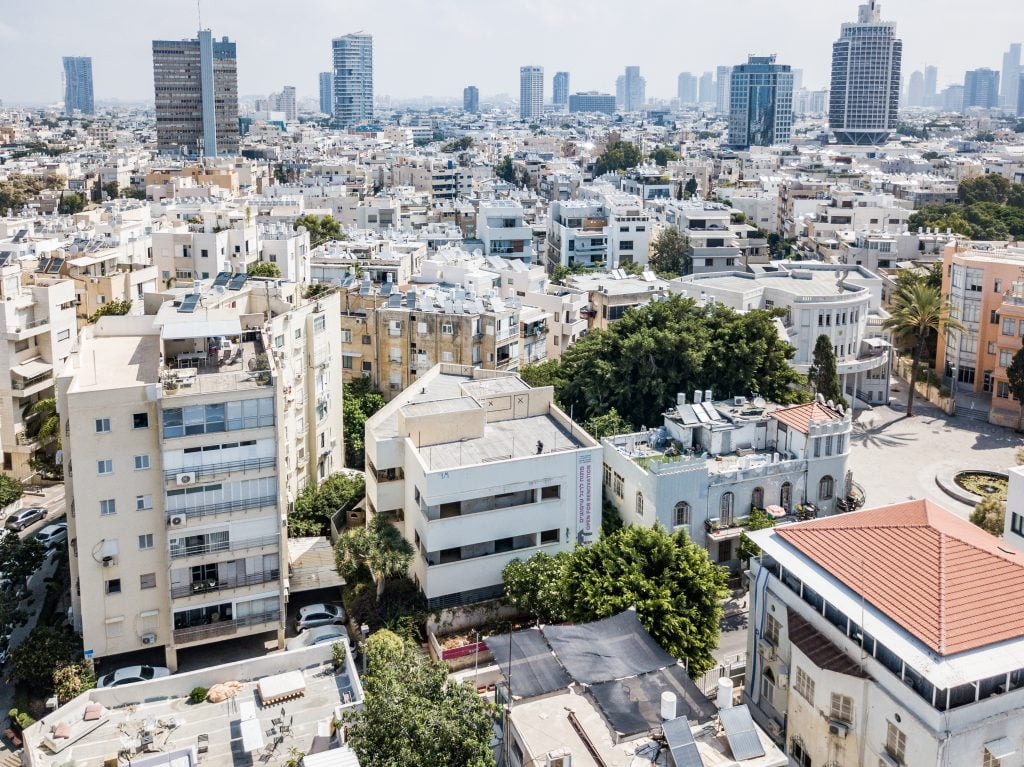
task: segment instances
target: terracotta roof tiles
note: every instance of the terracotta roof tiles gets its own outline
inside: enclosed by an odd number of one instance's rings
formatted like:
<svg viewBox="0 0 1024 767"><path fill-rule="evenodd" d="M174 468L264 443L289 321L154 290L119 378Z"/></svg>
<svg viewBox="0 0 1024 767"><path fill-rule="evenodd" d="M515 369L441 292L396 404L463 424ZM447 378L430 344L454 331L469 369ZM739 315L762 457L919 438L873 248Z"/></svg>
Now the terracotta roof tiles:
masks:
<svg viewBox="0 0 1024 767"><path fill-rule="evenodd" d="M813 402L776 410L771 413L772 417L789 427L805 434L809 433L809 425L814 422L818 422L834 420L842 420L843 416L836 410L818 402Z"/></svg>

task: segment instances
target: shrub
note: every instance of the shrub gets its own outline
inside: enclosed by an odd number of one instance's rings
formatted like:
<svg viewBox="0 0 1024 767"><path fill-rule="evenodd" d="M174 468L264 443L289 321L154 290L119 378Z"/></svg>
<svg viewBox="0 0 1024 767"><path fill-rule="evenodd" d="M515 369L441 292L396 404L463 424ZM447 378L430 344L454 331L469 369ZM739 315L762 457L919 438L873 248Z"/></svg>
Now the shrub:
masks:
<svg viewBox="0 0 1024 767"><path fill-rule="evenodd" d="M190 691L188 699L191 704L199 704L206 700L208 691L205 687L197 686Z"/></svg>

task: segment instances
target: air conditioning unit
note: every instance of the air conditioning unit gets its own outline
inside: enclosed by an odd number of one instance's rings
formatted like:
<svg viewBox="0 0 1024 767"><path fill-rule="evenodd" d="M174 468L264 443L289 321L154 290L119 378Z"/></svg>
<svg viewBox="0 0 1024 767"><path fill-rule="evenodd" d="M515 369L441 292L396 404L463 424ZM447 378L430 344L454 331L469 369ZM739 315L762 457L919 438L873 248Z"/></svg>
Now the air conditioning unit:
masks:
<svg viewBox="0 0 1024 767"><path fill-rule="evenodd" d="M547 753L545 761L545 767L571 767L571 750L563 748Z"/></svg>
<svg viewBox="0 0 1024 767"><path fill-rule="evenodd" d="M152 633L149 633L142 635L141 640L143 645L151 645L156 643L157 638L156 634Z"/></svg>
<svg viewBox="0 0 1024 767"><path fill-rule="evenodd" d="M734 396L734 406L744 406L747 402L747 398L744 396Z"/></svg>
<svg viewBox="0 0 1024 767"><path fill-rule="evenodd" d="M173 514L168 517L168 527L184 527L187 523L187 516L184 514Z"/></svg>
<svg viewBox="0 0 1024 767"><path fill-rule="evenodd" d="M196 475L193 471L176 475L176 484L180 486L195 484L196 479Z"/></svg>
<svg viewBox="0 0 1024 767"><path fill-rule="evenodd" d="M782 737L783 729L781 724L773 719L768 721L767 726L767 730L770 736L777 739Z"/></svg>
<svg viewBox="0 0 1024 767"><path fill-rule="evenodd" d="M847 723L836 720L829 720L829 732L830 736L845 738L849 731L849 726Z"/></svg>
<svg viewBox="0 0 1024 767"><path fill-rule="evenodd" d="M116 565L117 563L116 557L112 555L107 555L102 558L102 567L111 567Z"/></svg>
<svg viewBox="0 0 1024 767"><path fill-rule="evenodd" d="M775 655L775 648L773 644L763 637L758 639L757 644L757 651L760 656L766 660L772 660Z"/></svg>

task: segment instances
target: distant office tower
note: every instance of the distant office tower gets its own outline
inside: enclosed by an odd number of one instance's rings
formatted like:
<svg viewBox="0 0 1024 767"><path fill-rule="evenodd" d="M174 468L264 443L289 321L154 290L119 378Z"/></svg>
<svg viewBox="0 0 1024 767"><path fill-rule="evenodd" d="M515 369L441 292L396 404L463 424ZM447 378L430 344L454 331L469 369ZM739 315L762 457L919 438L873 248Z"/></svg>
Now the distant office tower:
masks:
<svg viewBox="0 0 1024 767"><path fill-rule="evenodd" d="M829 124L838 142L844 144L882 144L896 126L899 106L902 41L895 38L895 24L880 20L880 4L875 0L870 0L859 7L858 22L843 23L840 38L833 45Z"/></svg>
<svg viewBox="0 0 1024 767"><path fill-rule="evenodd" d="M927 65L924 71L924 106L934 107L938 105L937 74L937 67L933 65Z"/></svg>
<svg viewBox="0 0 1024 767"><path fill-rule="evenodd" d="M332 39L333 65L333 106L332 113L334 122L337 126L347 128L371 121L373 117L373 39L371 35L363 33L354 33Z"/></svg>
<svg viewBox="0 0 1024 767"><path fill-rule="evenodd" d="M732 68L728 66L718 66L716 70L716 95L715 102L716 112L727 115L730 111L730 100L731 74Z"/></svg>
<svg viewBox="0 0 1024 767"><path fill-rule="evenodd" d="M699 89L698 96L700 104L713 104L715 100L714 75L710 72L704 72L699 79Z"/></svg>
<svg viewBox="0 0 1024 767"><path fill-rule="evenodd" d="M791 70L793 75L793 85L794 93L803 89L803 78L804 72L802 68L795 68Z"/></svg>
<svg viewBox="0 0 1024 767"><path fill-rule="evenodd" d="M1017 104L1016 115L1019 116L1024 116L1024 77L1020 77L1018 84Z"/></svg>
<svg viewBox="0 0 1024 767"><path fill-rule="evenodd" d="M77 110L84 114L94 114L94 100L92 66L91 57L63 57L64 94L65 112L69 114Z"/></svg>
<svg viewBox="0 0 1024 767"><path fill-rule="evenodd" d="M975 69L965 72L963 99L963 111L973 108L993 109L999 106L999 72L988 68Z"/></svg>
<svg viewBox="0 0 1024 767"><path fill-rule="evenodd" d="M463 97L463 111L469 113L479 113L479 91L477 87L471 85L464 88Z"/></svg>
<svg viewBox="0 0 1024 767"><path fill-rule="evenodd" d="M677 85L677 95L680 102L685 105L691 105L697 103L698 85L697 78L692 74L688 72L679 73Z"/></svg>
<svg viewBox="0 0 1024 767"><path fill-rule="evenodd" d="M320 112L327 115L333 114L333 72L321 72L319 75L319 96Z"/></svg>
<svg viewBox="0 0 1024 767"><path fill-rule="evenodd" d="M909 107L921 107L925 105L924 99L925 89L925 76L923 72L919 71L914 71L911 75L909 81L905 105Z"/></svg>
<svg viewBox="0 0 1024 767"><path fill-rule="evenodd" d="M239 136L236 45L226 37L214 42L210 30L200 30L196 39L172 41L158 40L152 42L153 56L157 142L160 152L176 152L186 155L214 156L237 153Z"/></svg>
<svg viewBox="0 0 1024 767"><path fill-rule="evenodd" d="M616 111L616 97L611 94L606 94L593 91L576 93L569 96L568 104L569 112L590 112L612 114Z"/></svg>
<svg viewBox="0 0 1024 767"><path fill-rule="evenodd" d="M568 72L561 71L555 74L553 80L553 94L552 103L557 106L566 107L568 103L570 82L570 77Z"/></svg>
<svg viewBox="0 0 1024 767"><path fill-rule="evenodd" d="M793 76L789 65L775 64L775 55L765 56L749 56L747 63L731 68L730 80L729 145L739 148L784 144L790 141L793 118Z"/></svg>
<svg viewBox="0 0 1024 767"><path fill-rule="evenodd" d="M543 110L544 96L544 71L542 66L522 66L520 70L520 119L526 119L541 115Z"/></svg>
<svg viewBox="0 0 1024 767"><path fill-rule="evenodd" d="M1021 51L1022 47L1020 43L1013 43L1003 56L1001 84L1000 107L1012 113L1016 111L1018 86L1021 70Z"/></svg>
<svg viewBox="0 0 1024 767"><path fill-rule="evenodd" d="M295 121L297 118L296 95L296 90L294 86L284 86L281 92L273 94L270 99L270 108L274 111L284 112L286 121Z"/></svg>
<svg viewBox="0 0 1024 767"><path fill-rule="evenodd" d="M642 110L646 102L646 81L640 74L640 68L636 66L626 66L625 74L617 78L616 85L616 99L618 108L626 112L636 112Z"/></svg>
<svg viewBox="0 0 1024 767"><path fill-rule="evenodd" d="M939 106L945 111L959 111L963 108L964 92L964 87L961 85L952 85L945 88L938 97Z"/></svg>

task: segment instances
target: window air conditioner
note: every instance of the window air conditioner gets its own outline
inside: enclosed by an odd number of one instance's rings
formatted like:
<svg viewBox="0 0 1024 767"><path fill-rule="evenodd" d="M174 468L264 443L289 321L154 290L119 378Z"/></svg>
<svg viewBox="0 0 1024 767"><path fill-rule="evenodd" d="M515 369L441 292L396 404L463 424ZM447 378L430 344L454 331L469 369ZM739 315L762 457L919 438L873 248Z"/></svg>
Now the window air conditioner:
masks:
<svg viewBox="0 0 1024 767"><path fill-rule="evenodd" d="M545 767L571 767L571 752L565 748L550 752L546 756Z"/></svg>
<svg viewBox="0 0 1024 767"><path fill-rule="evenodd" d="M155 644L157 639L156 634L152 633L149 633L142 635L141 640L143 645L150 645Z"/></svg>
<svg viewBox="0 0 1024 767"><path fill-rule="evenodd" d="M173 527L184 527L187 523L187 516L184 514L173 514L168 517L168 526Z"/></svg>
<svg viewBox="0 0 1024 767"><path fill-rule="evenodd" d="M830 736L845 738L847 735L850 727L844 722L836 720L829 720L829 732Z"/></svg>
<svg viewBox="0 0 1024 767"><path fill-rule="evenodd" d="M194 484L196 480L196 476L194 472L188 472L176 475L176 484L180 486Z"/></svg>
<svg viewBox="0 0 1024 767"><path fill-rule="evenodd" d="M769 660L773 659L775 654L775 649L774 645L763 637L758 639L757 644L757 651L764 659Z"/></svg>
<svg viewBox="0 0 1024 767"><path fill-rule="evenodd" d="M111 555L107 555L102 558L102 566L106 568L107 567L111 567L117 564L116 556Z"/></svg>

